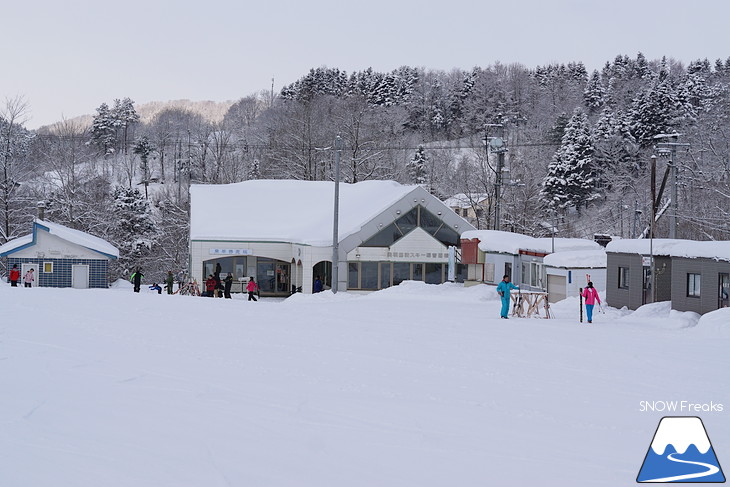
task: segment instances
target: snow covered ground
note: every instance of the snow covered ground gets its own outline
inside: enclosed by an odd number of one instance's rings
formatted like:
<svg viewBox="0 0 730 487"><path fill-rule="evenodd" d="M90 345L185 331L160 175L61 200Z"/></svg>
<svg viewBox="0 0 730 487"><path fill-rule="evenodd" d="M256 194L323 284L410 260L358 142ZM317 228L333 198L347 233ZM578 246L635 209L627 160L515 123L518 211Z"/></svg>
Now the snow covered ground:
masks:
<svg viewBox="0 0 730 487"><path fill-rule="evenodd" d="M260 302L133 293L126 285L111 290L27 289L0 284L0 485L5 487L358 486L632 486L662 415L697 415L702 418L721 464L730 464L730 353L730 309L700 316L673 312L662 302L633 312L609 309L590 325L577 323L578 302L569 299L553 307L558 319L498 319L499 302L493 287L409 283L368 295L322 293ZM642 401L676 401L724 405L723 412L642 412Z"/></svg>

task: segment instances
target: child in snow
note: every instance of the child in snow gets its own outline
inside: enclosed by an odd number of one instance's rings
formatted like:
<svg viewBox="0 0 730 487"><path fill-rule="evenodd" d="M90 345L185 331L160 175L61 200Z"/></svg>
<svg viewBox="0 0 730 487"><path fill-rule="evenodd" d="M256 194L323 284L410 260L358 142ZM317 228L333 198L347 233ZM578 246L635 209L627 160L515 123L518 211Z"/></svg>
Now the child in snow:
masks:
<svg viewBox="0 0 730 487"><path fill-rule="evenodd" d="M34 269L32 268L25 274L24 279L24 287L28 288L32 287L32 284L35 279L34 278Z"/></svg>
<svg viewBox="0 0 730 487"><path fill-rule="evenodd" d="M162 289L157 283L153 283L153 285L149 286L150 291L151 290L155 290L160 294L162 293Z"/></svg>
<svg viewBox="0 0 730 487"><path fill-rule="evenodd" d="M248 294L248 301L257 301L256 297L254 297L254 293L258 291L258 286L256 282L255 281L253 276L252 275L246 287Z"/></svg>
<svg viewBox="0 0 730 487"><path fill-rule="evenodd" d="M588 323L592 323L593 310L596 300L600 305L601 301L597 291L593 286L593 282L588 282L587 287L583 290L582 295L584 297L587 317Z"/></svg>

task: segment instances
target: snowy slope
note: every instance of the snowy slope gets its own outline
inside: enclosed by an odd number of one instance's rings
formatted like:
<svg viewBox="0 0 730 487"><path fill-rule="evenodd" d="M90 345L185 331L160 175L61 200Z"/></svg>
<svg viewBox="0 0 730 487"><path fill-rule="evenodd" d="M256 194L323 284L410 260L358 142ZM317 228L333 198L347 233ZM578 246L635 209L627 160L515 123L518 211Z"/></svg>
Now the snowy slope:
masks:
<svg viewBox="0 0 730 487"><path fill-rule="evenodd" d="M559 320L497 319L499 304L493 287L409 283L369 295L319 293L258 302L132 293L125 285L112 290L28 289L0 285L3 318L0 324L0 476L3 486L135 487L224 486L632 486L662 413L640 412L640 401L681 400L730 404L727 388L730 365L725 324L730 324L730 310L721 310L698 322L696 315L672 312L660 303L633 313L619 309L596 315L593 326L577 324L577 303L568 300L554 306ZM721 463L730 457L730 412L701 414Z"/></svg>

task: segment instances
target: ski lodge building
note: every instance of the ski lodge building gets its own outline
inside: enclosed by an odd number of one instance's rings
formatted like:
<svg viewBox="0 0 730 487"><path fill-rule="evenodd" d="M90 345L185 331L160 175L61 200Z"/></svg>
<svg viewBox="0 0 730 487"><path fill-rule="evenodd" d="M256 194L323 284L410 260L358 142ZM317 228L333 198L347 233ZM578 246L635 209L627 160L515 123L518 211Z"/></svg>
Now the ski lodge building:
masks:
<svg viewBox="0 0 730 487"><path fill-rule="evenodd" d="M326 289L331 287L333 250L334 182L282 180L251 180L227 185L191 185L191 208L189 276L201 283L213 272L217 263L221 265L221 276L234 275L234 292L239 291L249 276L254 276L264 296L288 296L295 290L311 294L315 277L320 277ZM471 225L421 186L407 186L391 181L366 181L353 184L339 183L338 258L338 290L372 291L398 284L404 280L420 280L430 284L446 282L450 247L459 247L462 232L474 229Z"/></svg>
<svg viewBox="0 0 730 487"><path fill-rule="evenodd" d="M100 288L108 288L108 264L119 257L118 249L106 241L93 235L40 219L35 219L31 234L11 240L0 247L0 257L8 257L8 269L17 264L21 272L21 280L28 270L34 269L35 279L31 286L51 287Z"/></svg>
<svg viewBox="0 0 730 487"><path fill-rule="evenodd" d="M462 233L462 254L461 263L467 265L467 276L466 285L481 283L497 285L505 275L511 276L511 281L525 291L547 292L551 303L578 294L578 287L585 287L587 274L597 289L603 289L606 274L605 251L599 244L591 240L572 238L537 238L515 233L490 230L476 230Z"/></svg>
<svg viewBox="0 0 730 487"><path fill-rule="evenodd" d="M625 306L632 310L652 302L671 301L672 309L680 311L691 311L701 314L730 306L730 241L697 241L674 239L654 239L652 244L649 239L627 239L613 241L607 245L607 278L606 301L609 305L618 308ZM657 288L652 290L651 275L651 258L653 254Z"/></svg>

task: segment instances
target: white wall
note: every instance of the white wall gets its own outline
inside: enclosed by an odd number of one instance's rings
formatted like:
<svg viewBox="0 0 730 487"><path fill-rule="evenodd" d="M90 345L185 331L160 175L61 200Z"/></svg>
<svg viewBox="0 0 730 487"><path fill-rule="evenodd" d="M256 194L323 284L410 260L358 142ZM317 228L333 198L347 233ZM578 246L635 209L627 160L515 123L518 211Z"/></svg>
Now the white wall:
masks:
<svg viewBox="0 0 730 487"><path fill-rule="evenodd" d="M590 269L582 268L571 268L571 269L546 266L546 271L547 275L557 275L566 277L566 297L577 297L579 293L579 288L583 288L587 285L586 274L589 274L594 286L599 292L602 300L605 300L606 280L606 268L594 268ZM570 270L572 283L567 281Z"/></svg>

